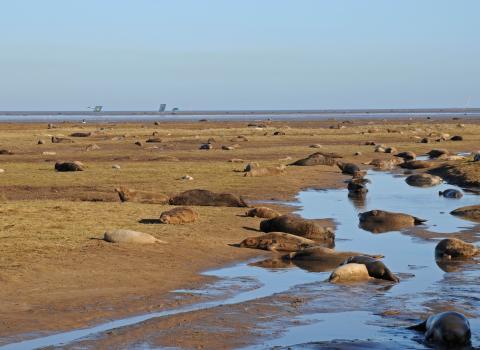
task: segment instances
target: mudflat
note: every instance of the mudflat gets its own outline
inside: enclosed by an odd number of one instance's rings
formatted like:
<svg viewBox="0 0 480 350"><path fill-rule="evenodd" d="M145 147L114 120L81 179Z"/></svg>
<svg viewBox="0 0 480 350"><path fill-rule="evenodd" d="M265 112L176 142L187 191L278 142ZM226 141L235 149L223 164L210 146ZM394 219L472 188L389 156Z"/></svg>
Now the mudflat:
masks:
<svg viewBox="0 0 480 350"><path fill-rule="evenodd" d="M2 219L0 225L0 337L7 339L21 338L22 334L67 330L142 312L162 309L196 301L194 296L187 300L173 299L167 294L172 290L192 287L209 281L198 272L269 253L229 246L257 233L262 219L244 216L248 208L234 207L194 206L200 219L184 225L157 224L161 213L174 207L166 204L152 204L133 201L121 202L115 189L121 186L138 191L154 192L170 196L192 189L202 189L240 196L253 207L257 201L292 200L301 188L345 188L348 175L342 175L339 167L326 165L304 166L287 166L284 172L255 177L245 177L243 171L247 164L256 162L261 167L276 167L290 164L315 152L335 153L343 157L342 161L360 164L377 158L390 159L393 155L376 152L370 141L421 155L435 148L444 148L453 153L477 150L480 139L480 126L477 120L436 120L416 119L383 121L260 121L256 123L234 121L81 124L77 123L60 123L49 129L46 124L20 123L0 123L0 149L8 151L0 155L0 210ZM434 169L424 169L461 185L480 186L480 168L469 159L436 159ZM115 244L102 241L104 231L126 229L147 233L167 244ZM57 161L81 161L84 171L64 172L54 171ZM462 141L439 140L443 134L464 136ZM293 208L277 205L267 205L285 214ZM68 138L74 142L52 143L51 137ZM92 134L85 137L71 137L79 132ZM199 149L208 142L212 149ZM154 137L158 142L145 142ZM426 137L430 143L420 143ZM323 223L331 225L327 217Z"/></svg>

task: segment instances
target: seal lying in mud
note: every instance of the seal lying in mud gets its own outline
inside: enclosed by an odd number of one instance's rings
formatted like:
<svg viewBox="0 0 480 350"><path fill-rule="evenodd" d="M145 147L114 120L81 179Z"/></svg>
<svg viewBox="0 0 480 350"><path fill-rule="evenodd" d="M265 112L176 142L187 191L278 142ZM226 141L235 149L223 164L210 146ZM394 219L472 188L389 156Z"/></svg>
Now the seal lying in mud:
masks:
<svg viewBox="0 0 480 350"><path fill-rule="evenodd" d="M360 264L364 264L367 268L370 277L392 281L396 283L400 281L398 277L393 274L386 266L383 262L373 257L364 255L354 256L349 258L342 263L342 265L352 263Z"/></svg>
<svg viewBox="0 0 480 350"><path fill-rule="evenodd" d="M475 245L456 238L448 238L440 241L437 245L435 249L435 256L438 258L445 258L449 259L460 258L468 258L480 254L480 249L475 246Z"/></svg>
<svg viewBox="0 0 480 350"><path fill-rule="evenodd" d="M459 199L463 197L463 195L461 191L454 189L447 189L444 191L439 191L439 196L442 196L446 198L452 198Z"/></svg>
<svg viewBox="0 0 480 350"><path fill-rule="evenodd" d="M281 214L274 210L270 208L266 207L257 207L251 209L245 213L245 216L250 217L254 217L270 219L281 215Z"/></svg>
<svg viewBox="0 0 480 350"><path fill-rule="evenodd" d="M314 240L320 241L324 241L328 243L333 243L335 238L335 234L331 228L321 226L312 220L308 220L287 215L282 215L271 219L265 220L260 223L260 230L267 233L270 232L284 232Z"/></svg>
<svg viewBox="0 0 480 350"><path fill-rule="evenodd" d="M157 239L149 234L141 232L123 229L116 229L118 230L109 231L105 232L104 236L104 240L108 242L115 243L137 243L141 244L160 243L167 243Z"/></svg>
<svg viewBox="0 0 480 350"><path fill-rule="evenodd" d="M280 232L272 232L267 234L255 237L248 237L238 244L233 245L233 246L257 249L267 250L275 252L280 251L290 252L294 252L306 248L311 247L316 245L315 241L302 237L286 233Z"/></svg>
<svg viewBox="0 0 480 350"><path fill-rule="evenodd" d="M163 212L160 216L160 222L164 224L182 224L195 222L199 216L197 212L190 208L184 207L179 207Z"/></svg>
<svg viewBox="0 0 480 350"><path fill-rule="evenodd" d="M56 162L55 165L55 170L59 172L68 172L79 171L83 171L85 168L84 164L78 161L74 161L72 162Z"/></svg>
<svg viewBox="0 0 480 350"><path fill-rule="evenodd" d="M399 166L402 168L407 169L423 169L432 167L436 164L433 162L418 160L411 160L400 164Z"/></svg>
<svg viewBox="0 0 480 350"><path fill-rule="evenodd" d="M365 265L363 264L350 263L348 264L342 265L336 268L331 274L329 278L329 282L334 283L342 283L355 282L366 281L371 278Z"/></svg>
<svg viewBox="0 0 480 350"><path fill-rule="evenodd" d="M405 180L410 186L423 187L430 187L435 186L441 183L442 179L440 177L433 175L423 173L421 174L416 174L408 176Z"/></svg>
<svg viewBox="0 0 480 350"><path fill-rule="evenodd" d="M310 247L282 256L282 260L290 260L295 263L298 267L311 271L319 272L330 271L334 269L347 259L359 255L371 258L375 260L383 257L384 256L379 254L375 255L370 255L358 252L338 251L329 248L318 246Z"/></svg>
<svg viewBox="0 0 480 350"><path fill-rule="evenodd" d="M134 202L150 204L167 204L169 200L169 196L161 193L157 193L145 191L141 191L130 189L126 187L115 188L115 190L118 194L121 201L124 202Z"/></svg>
<svg viewBox="0 0 480 350"><path fill-rule="evenodd" d="M401 152L396 154L395 157L403 158L406 161L412 160L416 159L416 154L414 152L410 151L404 151L406 152Z"/></svg>
<svg viewBox="0 0 480 350"><path fill-rule="evenodd" d="M379 210L373 210L359 214L360 227L368 231L375 233L379 233L398 230L419 225L423 223L428 220L421 219L407 214L391 212Z"/></svg>
<svg viewBox="0 0 480 350"><path fill-rule="evenodd" d="M171 198L168 202L172 205L206 206L243 207L249 207L242 198L229 193L215 193L207 190L197 189L193 189L181 193Z"/></svg>
<svg viewBox="0 0 480 350"><path fill-rule="evenodd" d="M317 152L312 154L305 158L298 160L293 163L289 164L291 166L308 166L323 165L327 165L331 166L335 165L335 161L334 157L331 157L322 153L323 152Z"/></svg>
<svg viewBox="0 0 480 350"><path fill-rule="evenodd" d="M343 174L351 175L355 177L363 177L365 174L365 172L360 170L360 169L357 164L351 163L346 163L338 161L336 162L337 166L339 167Z"/></svg>
<svg viewBox="0 0 480 350"><path fill-rule="evenodd" d="M470 345L471 339L471 331L469 322L464 315L457 312L450 311L444 312L428 317L427 320L417 325L412 326L407 328L410 329L420 331L426 333L424 338L427 343L448 346L449 348L454 347Z"/></svg>
<svg viewBox="0 0 480 350"><path fill-rule="evenodd" d="M465 219L479 222L480 220L480 205L474 205L470 206L467 206L456 209L450 212L451 215L459 216Z"/></svg>

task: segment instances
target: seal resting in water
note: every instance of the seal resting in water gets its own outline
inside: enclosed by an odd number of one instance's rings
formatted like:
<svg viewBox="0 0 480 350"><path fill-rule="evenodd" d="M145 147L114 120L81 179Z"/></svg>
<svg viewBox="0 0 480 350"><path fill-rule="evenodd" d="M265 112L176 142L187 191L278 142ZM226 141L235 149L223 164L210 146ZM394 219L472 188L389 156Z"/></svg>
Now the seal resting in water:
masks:
<svg viewBox="0 0 480 350"><path fill-rule="evenodd" d="M308 166L323 165L327 165L331 166L335 165L335 161L334 157L328 156L321 152L316 152L303 159L300 159L288 165L293 166Z"/></svg>
<svg viewBox="0 0 480 350"><path fill-rule="evenodd" d="M199 215L197 212L190 208L186 207L179 207L163 212L160 216L160 222L164 224L182 224L195 222L198 219Z"/></svg>
<svg viewBox="0 0 480 350"><path fill-rule="evenodd" d="M427 343L448 346L449 348L454 347L470 345L471 339L471 331L469 322L463 314L457 312L450 311L444 312L434 315L428 317L426 321L414 326L408 327L410 329L420 331L426 333L424 338Z"/></svg>
<svg viewBox="0 0 480 350"><path fill-rule="evenodd" d="M405 180L410 186L423 187L430 187L435 186L441 183L442 179L440 177L433 175L423 173L421 174L416 174L408 176Z"/></svg>
<svg viewBox="0 0 480 350"><path fill-rule="evenodd" d="M358 255L349 258L344 261L342 265L351 263L364 264L367 268L370 277L378 279L388 280L397 283L400 281L398 277L393 274L386 266L383 262L373 257L364 255Z"/></svg>
<svg viewBox="0 0 480 350"><path fill-rule="evenodd" d="M288 215L282 215L271 219L265 220L260 223L260 230L267 233L270 232L283 232L319 241L324 241L328 243L333 243L335 239L335 234L331 228L321 226L312 220L309 220L295 217Z"/></svg>
<svg viewBox="0 0 480 350"><path fill-rule="evenodd" d="M353 282L366 281L371 278L365 265L363 264L350 263L348 264L342 265L336 268L331 274L329 278L329 282L334 283L344 283Z"/></svg>
<svg viewBox="0 0 480 350"><path fill-rule="evenodd" d="M463 197L463 195L461 191L454 189L447 189L444 191L439 191L439 196L442 196L446 198L454 198L459 199Z"/></svg>
<svg viewBox="0 0 480 350"><path fill-rule="evenodd" d="M474 221L480 221L480 205L474 205L470 206L467 206L459 208L456 209L450 212L451 215L459 216L465 219L466 219Z"/></svg>
<svg viewBox="0 0 480 350"><path fill-rule="evenodd" d="M418 160L411 160L403 163L399 164L400 167L406 169L421 169L433 167L435 165L433 162Z"/></svg>
<svg viewBox="0 0 480 350"><path fill-rule="evenodd" d="M277 251L281 251L292 252L296 251L316 245L315 241L302 237L286 233L280 232L272 232L270 233L255 237L248 237L238 244L234 245L234 246L266 250L277 252Z"/></svg>
<svg viewBox="0 0 480 350"><path fill-rule="evenodd" d="M108 231L104 233L104 240L108 242L115 243L138 243L142 244L161 243L167 243L157 239L149 234L141 232L131 230L121 229L116 229L118 230Z"/></svg>
<svg viewBox="0 0 480 350"><path fill-rule="evenodd" d="M475 245L456 238L449 238L441 240L436 246L435 249L435 256L438 258L445 258L449 259L460 258L467 258L472 257L479 254L480 250Z"/></svg>
<svg viewBox="0 0 480 350"><path fill-rule="evenodd" d="M383 258L383 255L378 254L376 255L370 255L357 252L341 251L319 246L314 246L297 251L283 256L282 259L292 261L298 266L307 270L318 272L330 271L334 269L347 259L356 256L360 255L372 258L372 259Z"/></svg>
<svg viewBox="0 0 480 350"><path fill-rule="evenodd" d="M55 165L55 170L59 172L65 172L82 171L85 169L84 164L78 161L75 161L71 162L56 162Z"/></svg>
<svg viewBox="0 0 480 350"><path fill-rule="evenodd" d="M359 214L360 227L368 231L375 233L379 233L399 230L405 228L412 227L423 223L428 220L421 219L407 214L391 212L379 210L372 210Z"/></svg>
<svg viewBox="0 0 480 350"><path fill-rule="evenodd" d="M161 193L157 193L145 191L141 191L130 189L126 187L115 188L115 190L118 194L121 201L124 202L134 202L150 204L167 204L169 200L169 196Z"/></svg>
<svg viewBox="0 0 480 350"><path fill-rule="evenodd" d="M270 208L266 207L257 207L251 209L244 214L248 217L254 217L270 219L281 215L281 214L274 210Z"/></svg>
<svg viewBox="0 0 480 350"><path fill-rule="evenodd" d="M168 202L172 205L206 206L213 206L236 207L248 207L245 201L241 198L229 193L215 193L207 190L197 189L193 189L181 193L171 198Z"/></svg>

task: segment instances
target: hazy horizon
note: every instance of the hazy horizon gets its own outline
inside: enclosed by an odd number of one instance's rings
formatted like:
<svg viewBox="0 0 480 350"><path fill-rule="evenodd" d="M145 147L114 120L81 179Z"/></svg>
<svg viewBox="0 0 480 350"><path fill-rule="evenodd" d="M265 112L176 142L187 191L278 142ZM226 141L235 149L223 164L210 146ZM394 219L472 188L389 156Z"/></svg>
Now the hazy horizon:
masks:
<svg viewBox="0 0 480 350"><path fill-rule="evenodd" d="M106 110L156 110L160 103L186 110L412 108L480 107L480 43L478 39L480 2L473 0L450 1L437 0L389 2L378 0L355 1L275 0L230 2L217 0L139 1L115 0L94 1L18 0L3 4L0 19L2 54L0 58L0 110L87 110L87 106L103 105Z"/></svg>

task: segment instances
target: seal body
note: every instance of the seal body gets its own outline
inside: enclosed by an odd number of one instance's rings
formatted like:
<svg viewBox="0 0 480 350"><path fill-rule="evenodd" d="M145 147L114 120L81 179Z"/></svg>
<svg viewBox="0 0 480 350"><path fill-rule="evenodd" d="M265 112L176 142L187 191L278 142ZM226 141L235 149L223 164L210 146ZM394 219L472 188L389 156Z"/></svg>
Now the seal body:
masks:
<svg viewBox="0 0 480 350"><path fill-rule="evenodd" d="M449 259L456 258L467 258L472 257L480 253L480 251L475 245L456 238L449 238L441 240L436 246L435 249L435 256L438 258L445 258Z"/></svg>
<svg viewBox="0 0 480 350"><path fill-rule="evenodd" d="M439 196L442 196L446 198L452 198L459 199L463 197L463 195L461 191L454 189L447 189L444 191L439 191Z"/></svg>
<svg viewBox="0 0 480 350"><path fill-rule="evenodd" d="M469 206L458 208L449 213L452 215L458 216L468 220L477 221L475 222L480 222L480 205L471 205L473 206Z"/></svg>
<svg viewBox="0 0 480 350"><path fill-rule="evenodd" d="M373 210L359 214L360 227L368 231L375 233L379 233L398 230L410 227L421 224L427 220L421 219L407 214L391 212L379 210Z"/></svg>
<svg viewBox="0 0 480 350"><path fill-rule="evenodd" d="M72 162L56 162L55 165L55 170L59 172L65 172L82 171L85 169L84 164L78 161L74 161Z"/></svg>
<svg viewBox="0 0 480 350"><path fill-rule="evenodd" d="M411 161L407 161L399 165L401 168L408 169L420 169L429 168L434 166L434 162L418 160L409 160Z"/></svg>
<svg viewBox="0 0 480 350"><path fill-rule="evenodd" d="M162 243L166 243L157 239L149 234L141 232L131 230L121 229L116 230L110 231L105 232L104 236L104 240L108 242L115 243L137 243L141 244Z"/></svg>
<svg viewBox="0 0 480 350"><path fill-rule="evenodd" d="M361 170L357 164L351 163L337 162L337 165L342 172L344 174L351 175L355 177L362 177L364 174Z"/></svg>
<svg viewBox="0 0 480 350"><path fill-rule="evenodd" d="M270 232L283 232L292 234L319 241L324 241L328 243L333 243L335 238L335 234L331 228L321 226L313 221L299 218L288 215L282 215L271 219L265 220L260 223L260 230L267 233Z"/></svg>
<svg viewBox="0 0 480 350"><path fill-rule="evenodd" d="M245 239L237 245L240 247L259 249L273 251L278 251L293 252L317 245L315 241L302 237L286 233L280 232L272 232L267 234L255 237L249 237Z"/></svg>
<svg viewBox="0 0 480 350"><path fill-rule="evenodd" d="M366 265L362 264L349 263L349 264L342 265L336 268L331 274L329 278L329 282L334 283L346 283L351 282L366 281L370 279Z"/></svg>
<svg viewBox="0 0 480 350"><path fill-rule="evenodd" d="M281 165L282 166L274 167L258 167L254 168L249 171L245 172L245 177L256 177L269 176L283 174L285 170L285 166Z"/></svg>
<svg viewBox="0 0 480 350"><path fill-rule="evenodd" d="M303 159L300 159L289 165L296 166L305 166L326 165L331 166L335 165L335 157L332 157L321 152L316 152Z"/></svg>
<svg viewBox="0 0 480 350"><path fill-rule="evenodd" d="M404 151L406 152L401 152L396 154L395 157L403 158L406 161L412 160L416 159L416 154L414 152L410 151Z"/></svg>
<svg viewBox="0 0 480 350"><path fill-rule="evenodd" d="M160 216L160 222L166 224L182 224L195 222L199 216L197 212L190 208L186 207L179 207L163 212Z"/></svg>
<svg viewBox="0 0 480 350"><path fill-rule="evenodd" d="M114 188L118 194L121 201L124 202L134 202L152 204L167 204L169 201L169 197L165 194L153 192L145 191L141 191L135 190L125 187Z"/></svg>
<svg viewBox="0 0 480 350"><path fill-rule="evenodd" d="M367 268L370 277L392 281L397 283L400 281L398 277L393 274L385 265L383 262L375 258L376 257L361 255L350 257L341 264L344 265L350 263L364 264Z"/></svg>
<svg viewBox="0 0 480 350"><path fill-rule="evenodd" d="M425 332L425 339L426 343L448 346L448 348L470 345L471 339L471 331L469 322L463 314L457 312L450 311L444 312L428 317L427 320L417 325L408 328L420 331Z"/></svg>
<svg viewBox="0 0 480 350"><path fill-rule="evenodd" d="M193 189L181 193L171 198L169 202L172 205L206 206L213 206L236 207L249 207L242 198L229 193L215 193L207 190L197 189Z"/></svg>
<svg viewBox="0 0 480 350"><path fill-rule="evenodd" d="M422 173L424 174L416 174L408 176L405 181L411 186L422 187L430 187L435 186L441 183L443 181L440 177L433 175Z"/></svg>
<svg viewBox="0 0 480 350"><path fill-rule="evenodd" d="M268 219L280 216L280 213L270 208L266 207L255 207L257 208L253 208L246 212L245 216L252 217L264 218Z"/></svg>
<svg viewBox="0 0 480 350"><path fill-rule="evenodd" d="M433 149L426 154L431 158L436 158L440 157L444 155L448 155L451 153L447 150L445 149Z"/></svg>

